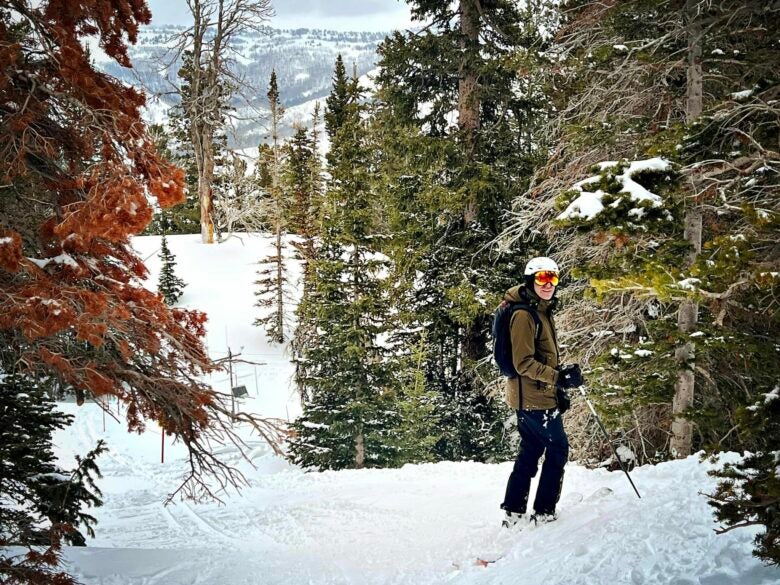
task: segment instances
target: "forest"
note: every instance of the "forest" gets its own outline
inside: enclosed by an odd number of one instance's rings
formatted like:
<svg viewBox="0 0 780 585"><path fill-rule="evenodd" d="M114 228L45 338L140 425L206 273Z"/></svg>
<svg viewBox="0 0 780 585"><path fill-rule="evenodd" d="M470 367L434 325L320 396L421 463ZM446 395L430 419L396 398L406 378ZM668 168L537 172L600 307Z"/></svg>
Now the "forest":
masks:
<svg viewBox="0 0 780 585"><path fill-rule="evenodd" d="M10 583L70 582L57 563L62 544L79 544L93 524L85 506L99 503L99 444L70 471L59 467L52 453L51 434L71 421L54 409L56 398L113 396L126 405L128 430L141 432L153 420L188 447L191 472L180 489L193 498L215 497L215 488L240 482L235 470L208 449L209 437L231 438L233 421L251 425L292 462L311 471L397 467L410 463L450 461L508 462L517 451L513 414L504 402L504 380L493 361L491 328L494 311L531 256L552 256L562 268L555 319L564 362L581 364L587 394L610 433L607 441L585 401L575 394L565 421L574 462L615 467L611 445L619 444L628 467L733 451L745 456L718 471L718 489L707 495L719 531L760 524L753 554L768 564L780 564L780 346L778 312L780 288L780 84L780 2L761 0L526 0L407 1L420 28L390 33L381 43L370 89L339 54L327 100L287 139L278 133L285 114L275 70L264 89L268 133L251 160L228 148L227 132L240 84L229 62L229 35L262 28L271 16L269 1L235 0L224 30L213 30L210 14L223 0L193 2L193 26L180 36L179 101L164 125L146 127L142 119L143 93L96 69L84 40L91 35L120 67L132 67L127 50L152 15L143 0L13 0L0 4L0 338L0 544L30 547L25 557L0 558ZM290 347L303 414L289 426L260 415L234 414L226 398L203 382L203 376L222 367L203 347L205 314L175 306L180 283L170 262L158 295L137 284L147 269L130 248L131 235L201 233L203 244L216 246L241 231L273 234L276 250L257 262L258 333ZM287 299L289 243L303 269L300 303Z"/></svg>

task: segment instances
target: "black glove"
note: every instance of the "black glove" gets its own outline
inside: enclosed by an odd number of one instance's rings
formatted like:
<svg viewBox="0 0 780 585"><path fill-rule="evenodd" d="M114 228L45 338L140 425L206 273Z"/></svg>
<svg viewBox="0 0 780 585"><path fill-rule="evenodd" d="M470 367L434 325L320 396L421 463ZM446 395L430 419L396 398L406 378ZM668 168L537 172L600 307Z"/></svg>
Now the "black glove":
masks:
<svg viewBox="0 0 780 585"><path fill-rule="evenodd" d="M575 388L583 385L584 381L580 368L578 364L571 364L560 367L557 386L563 389Z"/></svg>
<svg viewBox="0 0 780 585"><path fill-rule="evenodd" d="M561 414L565 413L571 406L571 399L568 394L567 390L560 386L556 386L556 400L558 409Z"/></svg>

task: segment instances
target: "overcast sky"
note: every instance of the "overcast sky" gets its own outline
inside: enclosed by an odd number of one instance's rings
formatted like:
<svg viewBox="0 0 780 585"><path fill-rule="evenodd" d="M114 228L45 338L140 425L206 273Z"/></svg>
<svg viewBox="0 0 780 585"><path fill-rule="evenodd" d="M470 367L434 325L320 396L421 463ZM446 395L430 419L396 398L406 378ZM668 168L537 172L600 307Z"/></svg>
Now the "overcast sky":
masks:
<svg viewBox="0 0 780 585"><path fill-rule="evenodd" d="M271 0L276 14L268 24L276 28L322 28L335 30L384 31L408 27L410 23L410 15L408 5L402 0ZM185 25L190 23L186 0L147 0L153 15L152 24L181 24Z"/></svg>

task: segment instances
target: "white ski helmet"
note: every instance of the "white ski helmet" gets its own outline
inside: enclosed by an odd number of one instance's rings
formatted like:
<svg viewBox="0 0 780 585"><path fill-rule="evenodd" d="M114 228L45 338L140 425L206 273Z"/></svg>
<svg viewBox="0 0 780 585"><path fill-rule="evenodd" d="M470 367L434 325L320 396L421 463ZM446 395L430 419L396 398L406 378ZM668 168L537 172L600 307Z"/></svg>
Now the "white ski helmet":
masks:
<svg viewBox="0 0 780 585"><path fill-rule="evenodd" d="M548 257L534 257L526 265L524 273L525 276L531 276L541 271L553 271L557 273L559 272L559 267L555 261Z"/></svg>

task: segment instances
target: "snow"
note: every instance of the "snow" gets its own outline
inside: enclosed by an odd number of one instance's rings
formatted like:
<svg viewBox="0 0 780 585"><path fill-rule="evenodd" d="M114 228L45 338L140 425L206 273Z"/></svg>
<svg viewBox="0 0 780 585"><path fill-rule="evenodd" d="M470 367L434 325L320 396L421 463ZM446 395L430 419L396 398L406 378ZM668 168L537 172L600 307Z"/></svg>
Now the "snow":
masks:
<svg viewBox="0 0 780 585"><path fill-rule="evenodd" d="M38 474L31 476L31 479L36 480L48 479L53 480L59 482L67 482L71 481L72 477L70 475L66 475L62 473L50 472L52 473L48 473Z"/></svg>
<svg viewBox="0 0 780 585"><path fill-rule="evenodd" d="M693 291L696 290L701 281L700 279L691 277L692 278L687 278L682 280L677 283L677 287L685 290L689 290Z"/></svg>
<svg viewBox="0 0 780 585"><path fill-rule="evenodd" d="M747 407L747 410L756 411L760 409L762 405L766 405L770 403L775 400L780 399L780 386L776 386L771 392L763 394L763 402L759 402L751 406Z"/></svg>
<svg viewBox="0 0 780 585"><path fill-rule="evenodd" d="M108 415L93 401L81 406L60 402L60 409L77 416L73 425L55 436L55 449L63 467L72 467L74 455L92 449L98 439L105 439L110 450L99 459L104 506L90 511L98 520L95 538L88 538L88 547L65 547L66 566L84 585L304 585L421 585L578 584L777 585L780 573L750 556L757 527L715 535L712 511L701 494L713 491L716 481L706 473L715 466L697 456L630 471L642 499L637 498L623 473L568 464L557 522L516 532L501 530L499 506L513 462L486 464L471 462L407 465L399 469L305 472L272 453L261 439L240 426L235 429L247 441L250 466L232 445L215 445L214 451L243 472L249 484L239 493L221 493L224 504L178 501L166 507L163 500L178 486L186 467L184 446L162 437L155 423L142 435L128 434L116 402L107 403ZM293 370L286 347L267 344L262 332L253 326L255 261L272 250L270 237L243 235L218 245L203 245L197 236L168 236L178 275L188 283L180 304L209 312L208 347L217 358L230 346L259 361L255 386L253 367L244 365L239 374L249 374L249 397L241 401L240 408L269 415L295 416L298 399L289 383ZM132 241L150 267L149 287L154 288L159 268L157 236ZM475 566L476 556L504 556L487 567ZM739 460L737 454L723 454L719 463ZM165 441L165 463L160 462L161 440ZM213 382L224 389L227 383L217 375ZM626 461L633 454L620 449Z"/></svg>
<svg viewBox="0 0 780 585"><path fill-rule="evenodd" d="M753 94L753 90L751 89L747 89L749 90L738 91L740 92L735 92L731 94L731 98L735 100L740 100L745 99L749 97Z"/></svg>
<svg viewBox="0 0 780 585"><path fill-rule="evenodd" d="M274 253L273 238L250 234L238 234L219 244L210 245L202 244L200 234L167 237L169 247L175 258L175 273L187 283L178 306L205 311L208 316L206 343L212 358L224 358L230 348L234 355L241 352L241 359L261 363L265 365L238 364L233 367L239 383L246 385L252 395L259 393L263 396L262 406L263 414L284 419L296 417L300 411L300 403L293 389L291 378L293 367L287 358L286 347L281 348L268 342L262 330L251 323L260 315L260 310L254 306L257 301L255 296L258 262ZM159 256L160 236L146 236L133 238L133 245L151 272L146 285L155 291L161 263ZM217 373L209 380L218 389L226 392L230 391L227 373ZM294 289L300 271L297 263L291 262L289 266L292 275L290 288L287 292L290 298L297 296ZM288 245L287 252L292 255L294 249Z"/></svg>
<svg viewBox="0 0 780 585"><path fill-rule="evenodd" d="M624 463L628 463L628 462L636 460L636 456L634 452L628 447L624 445L619 445L616 449L617 454Z"/></svg>
<svg viewBox="0 0 780 585"><path fill-rule="evenodd" d="M52 263L69 266L73 268L78 268L78 264L67 252L54 257L45 259L29 258L27 259L34 263L42 269L43 269L50 263Z"/></svg>
<svg viewBox="0 0 780 585"><path fill-rule="evenodd" d="M563 213L559 215L557 219L581 218L586 220L590 220L596 217L604 208L602 198L605 193L600 189L592 193L584 191L575 201L571 203Z"/></svg>
<svg viewBox="0 0 780 585"><path fill-rule="evenodd" d="M597 338L608 337L614 334L615 332L611 330L595 330L597 331L592 331L590 334L591 336Z"/></svg>
<svg viewBox="0 0 780 585"><path fill-rule="evenodd" d="M665 172L671 170L671 163L665 159L657 157L649 159L636 161L631 161L621 174L614 176L621 185L620 193L626 193L633 202L640 203L649 202L654 207L663 207L663 202L661 197L647 190L633 179L634 175L648 171ZM557 216L557 220L577 219L592 220L604 210L603 198L605 194L600 188L593 192L585 190L588 185L600 182L602 176L596 175L579 182L572 187L581 193L562 213ZM618 165L617 161L605 161L597 165L602 172ZM628 215L640 219L644 216L644 209L637 207L628 211ZM621 200L619 199L612 203L613 208L617 206Z"/></svg>
<svg viewBox="0 0 780 585"><path fill-rule="evenodd" d="M142 110L143 119L149 124L157 124L164 125L168 123L169 117L169 111L172 106L158 97L150 94L147 94L146 102Z"/></svg>

